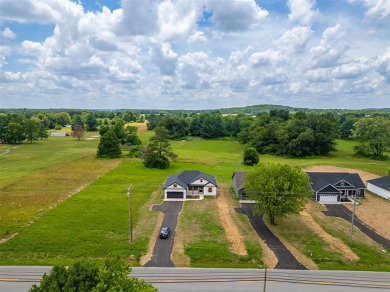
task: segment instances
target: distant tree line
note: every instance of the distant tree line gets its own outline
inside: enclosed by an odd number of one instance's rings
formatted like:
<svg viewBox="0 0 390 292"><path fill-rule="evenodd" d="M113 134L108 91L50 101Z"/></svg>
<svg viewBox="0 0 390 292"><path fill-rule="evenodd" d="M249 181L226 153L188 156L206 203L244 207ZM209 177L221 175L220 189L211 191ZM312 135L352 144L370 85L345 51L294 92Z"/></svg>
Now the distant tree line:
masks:
<svg viewBox="0 0 390 292"><path fill-rule="evenodd" d="M254 114L246 114L224 115L219 112L206 111L202 113L198 113L190 111L166 111L160 112L153 110L151 114L142 115L138 111L126 110L108 111L90 110L45 111L33 110L0 110L0 142L14 144L26 141L31 142L48 137L48 130L59 130L66 126L71 127L76 137L80 138L84 131L99 131L102 137L107 131L113 131L120 145L140 145L135 127L123 127L127 122L143 122L147 120L147 130L154 130L158 127L164 128L167 132L169 139L182 139L187 136L194 136L208 139L225 138L234 139L248 147L254 148L260 155L265 153L298 157L303 157L313 155L327 155L335 149L335 142L337 138L355 140L359 142L355 150L357 155L379 158L385 158L390 146L388 136L390 113L384 110L360 111L332 110L315 112L311 110L291 112L284 108L280 108ZM257 160L252 149L247 153L250 157L243 160L250 164ZM254 109L259 107L248 107Z"/></svg>
<svg viewBox="0 0 390 292"><path fill-rule="evenodd" d="M302 111L292 113L287 110L272 110L255 115L223 115L219 112L211 113L193 114L181 113L173 115L155 114L146 115L148 129L152 130L158 127L164 127L168 132L170 139L181 139L188 135L211 139L229 137L256 150L259 154L266 154L287 155L293 157L304 157L314 155L327 155L335 150L336 139L353 139L363 143L362 132L361 121L374 121L379 118L379 124L387 127L386 121L390 119L386 113L382 115L365 115L359 112L355 113L341 114L329 112L321 113L309 113ZM380 133L384 141L375 145L383 145L380 152L368 150L368 142L355 148L356 154L378 158L386 152L390 142L386 143L386 134ZM249 163L253 163L252 159L243 159ZM251 149L251 155L255 155Z"/></svg>
<svg viewBox="0 0 390 292"><path fill-rule="evenodd" d="M15 110L6 111L2 110L0 113L0 143L6 143L15 144L27 141L32 143L35 140L46 138L48 137L48 130L60 130L66 126L70 126L71 130L75 132L77 139L85 131L96 131L101 127L110 127L115 125L118 120L124 123L137 121L144 122L144 116L132 111L115 112L107 111L75 111L77 110L59 111ZM122 140L123 143L127 142Z"/></svg>

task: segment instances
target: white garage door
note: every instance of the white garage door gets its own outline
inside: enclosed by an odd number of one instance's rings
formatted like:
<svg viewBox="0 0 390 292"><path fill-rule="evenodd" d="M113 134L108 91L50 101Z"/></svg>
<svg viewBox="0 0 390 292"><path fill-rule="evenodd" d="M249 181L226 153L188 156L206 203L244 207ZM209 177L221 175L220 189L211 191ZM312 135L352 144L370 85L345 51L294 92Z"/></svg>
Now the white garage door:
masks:
<svg viewBox="0 0 390 292"><path fill-rule="evenodd" d="M324 195L320 195L320 202L337 202L337 195L329 194L322 194Z"/></svg>

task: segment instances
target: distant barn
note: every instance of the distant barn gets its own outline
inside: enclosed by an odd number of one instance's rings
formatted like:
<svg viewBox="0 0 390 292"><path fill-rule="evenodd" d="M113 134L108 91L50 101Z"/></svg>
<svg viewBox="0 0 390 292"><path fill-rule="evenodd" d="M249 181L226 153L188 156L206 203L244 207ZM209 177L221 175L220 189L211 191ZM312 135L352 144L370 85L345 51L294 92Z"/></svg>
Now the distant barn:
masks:
<svg viewBox="0 0 390 292"><path fill-rule="evenodd" d="M70 135L64 132L53 132L52 131L51 136L56 137L61 137L68 136Z"/></svg>

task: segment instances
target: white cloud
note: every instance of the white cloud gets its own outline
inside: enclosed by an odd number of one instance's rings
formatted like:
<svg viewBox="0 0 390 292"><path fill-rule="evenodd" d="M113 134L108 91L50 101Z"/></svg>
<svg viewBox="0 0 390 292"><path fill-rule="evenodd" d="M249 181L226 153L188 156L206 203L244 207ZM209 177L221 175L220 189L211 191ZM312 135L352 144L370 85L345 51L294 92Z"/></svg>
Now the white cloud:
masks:
<svg viewBox="0 0 390 292"><path fill-rule="evenodd" d="M286 51L291 51L295 53L303 52L313 32L309 27L296 27L291 30L285 32L282 37L279 38L276 42L276 44L282 47Z"/></svg>
<svg viewBox="0 0 390 292"><path fill-rule="evenodd" d="M201 31L197 31L188 37L188 43L203 43L203 44L207 43L207 39L204 34L205 33Z"/></svg>
<svg viewBox="0 0 390 292"><path fill-rule="evenodd" d="M315 8L316 4L316 0L288 0L287 4L290 10L290 14L288 16L290 21L306 26L311 25L314 20L319 14L319 10Z"/></svg>
<svg viewBox="0 0 390 292"><path fill-rule="evenodd" d="M335 68L332 73L332 76L337 79L351 79L356 78L363 75L363 74L367 72L368 69L370 69L370 65L368 63L368 59L364 58L362 58L349 63L343 64Z"/></svg>
<svg viewBox="0 0 390 292"><path fill-rule="evenodd" d="M266 50L268 51L262 52L257 52L251 55L250 59L249 60L252 66L255 67L260 67L269 65L274 62L279 58L279 52L275 51L271 49Z"/></svg>
<svg viewBox="0 0 390 292"><path fill-rule="evenodd" d="M161 76L162 75L175 75L176 71L176 68L177 54L171 50L171 46L167 43L153 43L149 51L149 54L153 63L157 65L159 67Z"/></svg>
<svg viewBox="0 0 390 292"><path fill-rule="evenodd" d="M7 57L9 56L11 52L11 48L8 46L6 46L0 45L0 68L6 64L7 64L6 60L6 56Z"/></svg>
<svg viewBox="0 0 390 292"><path fill-rule="evenodd" d="M118 32L123 35L153 35L159 32L158 22L158 10L160 1L156 0L122 0L122 13L123 13L121 21L118 24Z"/></svg>
<svg viewBox="0 0 390 292"><path fill-rule="evenodd" d="M319 15L314 1L289 1L290 13L269 14L253 0L188 0L184 1L166 0L124 0L120 8L114 10L104 7L99 11L84 11L80 1L58 0L45 1L23 0L19 3L30 9L22 10L16 5L16 1L0 0L0 6L8 5L0 17L2 22L0 57L1 94L6 97L6 107L31 105L45 107L87 107L188 108L189 100L195 101L196 108L213 108L275 102L286 105L305 106L313 104L319 107L334 106L343 100L340 96L360 98L362 102L353 106L362 106L375 96L375 101L389 100L390 84L390 49L384 37L383 29L373 25L367 32L366 19L388 15L382 2L356 0L367 8L366 16L345 14L341 10L337 19L330 15L321 15L321 21L311 28L315 17ZM52 23L55 28L51 35L43 40L29 39L19 40L26 32L20 33L18 26L13 26L13 22L23 22L22 28L27 29L30 22ZM321 14L329 13L324 9ZM350 102L343 105L351 106Z"/></svg>
<svg viewBox="0 0 390 292"><path fill-rule="evenodd" d="M367 8L366 14L369 18L373 19L378 22L382 23L387 24L387 27L389 27L390 13L390 4L388 0L364 0L364 3Z"/></svg>
<svg viewBox="0 0 390 292"><path fill-rule="evenodd" d="M377 65L376 63L378 73L384 77L385 81L389 84L390 84L390 47L388 47L386 51L383 55L378 58Z"/></svg>
<svg viewBox="0 0 390 292"><path fill-rule="evenodd" d="M258 6L254 0L232 0L228 1L212 0L208 0L206 7L207 9L212 10L213 14L212 20L215 22L218 29L224 32L232 32L243 31L248 29L259 22L267 18L269 13L265 10Z"/></svg>
<svg viewBox="0 0 390 292"><path fill-rule="evenodd" d="M348 48L348 44L346 40L346 36L340 24L332 27L328 27L324 32L321 40L319 45L310 49L310 58L312 62L312 65L314 68L319 67L331 67L339 64L342 58L345 54Z"/></svg>
<svg viewBox="0 0 390 292"><path fill-rule="evenodd" d="M328 68L316 68L318 69L310 70L305 74L305 76L309 81L316 82L326 82L331 81L330 77L331 73L331 70Z"/></svg>
<svg viewBox="0 0 390 292"><path fill-rule="evenodd" d="M160 36L163 41L171 41L181 39L185 39L196 26L196 21L200 12L195 8L201 5L196 6L190 1L164 1L159 5L158 12L159 18Z"/></svg>
<svg viewBox="0 0 390 292"><path fill-rule="evenodd" d="M1 30L0 35L4 38L6 39L10 39L11 40L16 38L16 34L10 29L7 27L2 31Z"/></svg>

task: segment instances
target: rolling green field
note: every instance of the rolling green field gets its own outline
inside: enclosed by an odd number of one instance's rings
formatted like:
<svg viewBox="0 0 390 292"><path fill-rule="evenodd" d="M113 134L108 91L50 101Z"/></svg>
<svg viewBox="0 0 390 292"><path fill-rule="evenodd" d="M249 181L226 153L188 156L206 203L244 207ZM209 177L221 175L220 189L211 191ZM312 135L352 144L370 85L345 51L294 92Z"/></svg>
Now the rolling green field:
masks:
<svg viewBox="0 0 390 292"><path fill-rule="evenodd" d="M241 163L244 146L229 140L204 140L192 137L171 143L178 158L167 170L146 169L139 159L125 157L114 160L100 160L95 157L98 139L80 141L69 137L51 137L46 140L23 145L7 152L9 145L3 145L4 154L0 156L0 199L0 239L9 239L0 245L0 264L69 264L81 258L101 260L118 256L136 265L147 250L150 239L156 236L154 232L158 219L158 213L150 210L152 205L162 203L163 197L162 188L167 176L183 170L194 169L215 175L219 183L230 185L233 171L247 171L251 169ZM223 229L216 214L212 198L202 201L186 202L179 218L179 225L196 220L196 226L186 229L186 235L189 239L183 249L192 266L247 267L263 267L261 247L253 239L254 233L245 216L234 217L243 234L248 256L239 256L229 251ZM360 169L380 175L388 174L389 162L354 157L352 153L353 141L338 141L338 150L329 157L314 157L302 159L293 159L261 154L261 161L288 163L304 167L316 165L330 165ZM316 234L302 228L297 236L284 235L303 250L309 245L301 243L301 238L310 238L310 247L321 255L313 259L321 269L354 269L352 265L339 256L324 262L323 254L328 252L327 247ZM357 265L356 269L388 270L390 265L388 257L379 257L376 247L369 246L363 240L352 247L357 254L367 254L366 258ZM128 184L132 184L134 242L129 244L128 203L126 195ZM324 224L328 232L344 239L346 235ZM141 139L145 144L152 132L139 132ZM287 230L292 222L283 221L278 228ZM232 207L239 207L238 201L231 199ZM97 134L88 132L87 137Z"/></svg>

